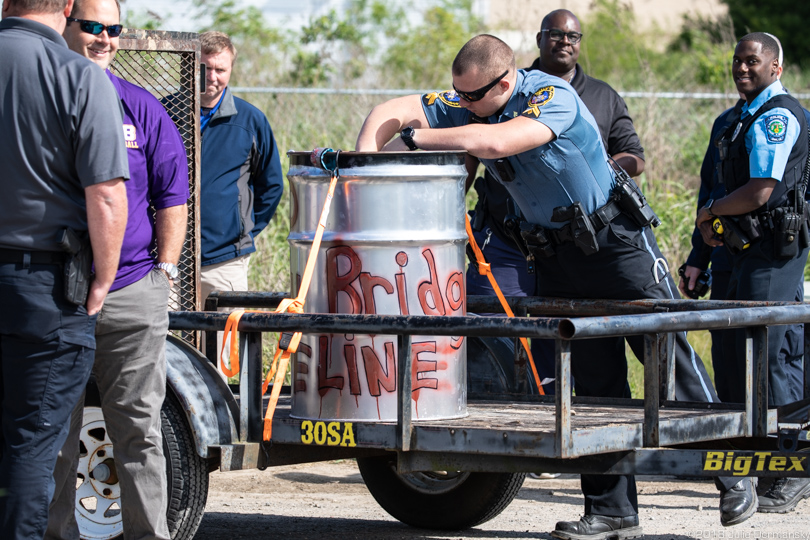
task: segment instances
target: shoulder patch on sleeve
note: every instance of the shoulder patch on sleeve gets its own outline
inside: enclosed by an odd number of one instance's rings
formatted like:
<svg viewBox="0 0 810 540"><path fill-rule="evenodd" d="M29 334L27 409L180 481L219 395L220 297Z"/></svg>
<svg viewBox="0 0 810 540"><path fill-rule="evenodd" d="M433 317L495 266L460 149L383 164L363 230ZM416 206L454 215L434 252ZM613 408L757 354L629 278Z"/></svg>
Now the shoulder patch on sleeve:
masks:
<svg viewBox="0 0 810 540"><path fill-rule="evenodd" d="M525 116L532 116L536 118L540 116L540 108L552 100L554 96L554 86L548 86L540 89L532 95L528 102L528 108L521 114Z"/></svg>
<svg viewBox="0 0 810 540"><path fill-rule="evenodd" d="M436 92L429 93L422 96L422 99L425 106L432 106L438 98L443 103L448 106L460 109L459 98L455 91L451 90L450 91Z"/></svg>
<svg viewBox="0 0 810 540"><path fill-rule="evenodd" d="M781 143L785 141L787 132L788 120L787 116L780 114L773 114L766 117L764 120L767 141L771 143Z"/></svg>

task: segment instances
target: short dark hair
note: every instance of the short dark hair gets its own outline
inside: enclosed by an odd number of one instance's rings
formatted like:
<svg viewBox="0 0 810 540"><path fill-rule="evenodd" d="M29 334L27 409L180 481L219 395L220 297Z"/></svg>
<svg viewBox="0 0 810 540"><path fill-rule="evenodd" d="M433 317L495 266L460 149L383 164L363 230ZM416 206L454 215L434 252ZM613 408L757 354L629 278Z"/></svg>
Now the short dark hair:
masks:
<svg viewBox="0 0 810 540"><path fill-rule="evenodd" d="M780 47L776 40L769 34L762 32L753 32L755 33L750 33L744 36L739 40L738 44L744 42L755 42L761 44L763 52L769 53L774 60L779 58Z"/></svg>
<svg viewBox="0 0 810 540"><path fill-rule="evenodd" d="M227 49L232 55L232 61L235 62L237 55L237 50L230 38L226 33L215 31L210 31L200 34L201 50L202 54L211 55L215 55Z"/></svg>
<svg viewBox="0 0 810 540"><path fill-rule="evenodd" d="M468 41L461 49L455 58L452 67L452 74L462 76L474 67L479 69L482 75L492 78L499 77L504 71L515 69L515 56L513 51L505 42L494 36L487 34L481 34Z"/></svg>
<svg viewBox="0 0 810 540"><path fill-rule="evenodd" d="M33 13L45 13L49 14L58 12L64 10L67 5L67 0L9 0L9 6L13 8L18 12Z"/></svg>
<svg viewBox="0 0 810 540"><path fill-rule="evenodd" d="M72 10L71 15L78 13L80 13L84 3L89 0L74 0L74 5ZM120 4L119 0L114 0L118 11L119 17L121 13Z"/></svg>
<svg viewBox="0 0 810 540"><path fill-rule="evenodd" d="M550 12L542 19L541 25L541 29L548 29L551 24L551 20L558 15L564 15L567 17L573 18L579 26L579 20L574 13L569 10L565 9L558 9Z"/></svg>

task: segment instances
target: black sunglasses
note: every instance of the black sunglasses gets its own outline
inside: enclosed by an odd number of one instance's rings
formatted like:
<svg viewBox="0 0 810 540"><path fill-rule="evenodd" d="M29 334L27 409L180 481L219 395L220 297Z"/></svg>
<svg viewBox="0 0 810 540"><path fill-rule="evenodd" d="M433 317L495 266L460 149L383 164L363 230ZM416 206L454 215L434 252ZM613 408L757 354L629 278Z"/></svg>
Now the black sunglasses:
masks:
<svg viewBox="0 0 810 540"><path fill-rule="evenodd" d="M468 102L475 102L480 100L500 81L508 74L509 70L507 69L504 73L488 84L476 90L469 92L460 91L453 85L454 91Z"/></svg>
<svg viewBox="0 0 810 540"><path fill-rule="evenodd" d="M119 36L123 29L123 25L119 24L106 26L99 22L67 17L67 21L80 23L80 28L82 32L94 35L100 35L105 29L107 32L109 37L113 38Z"/></svg>
<svg viewBox="0 0 810 540"><path fill-rule="evenodd" d="M549 38L553 41L558 41L562 40L564 36L567 36L571 44L576 44L580 42L582 38L583 34L579 32L572 31L567 33L559 29L544 29L540 32L548 32Z"/></svg>

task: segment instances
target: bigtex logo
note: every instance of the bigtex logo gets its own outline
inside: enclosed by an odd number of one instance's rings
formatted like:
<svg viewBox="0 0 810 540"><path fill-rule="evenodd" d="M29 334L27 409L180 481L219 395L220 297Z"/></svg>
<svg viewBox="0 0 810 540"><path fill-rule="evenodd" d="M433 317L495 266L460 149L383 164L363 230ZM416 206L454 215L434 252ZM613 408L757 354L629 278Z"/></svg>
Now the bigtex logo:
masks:
<svg viewBox="0 0 810 540"><path fill-rule="evenodd" d="M786 472L791 471L806 472L807 456L796 456L774 455L770 452L758 452L742 454L730 451L728 452L707 452L704 461L704 471L728 471L734 476L746 476L753 472L771 471L778 472Z"/></svg>

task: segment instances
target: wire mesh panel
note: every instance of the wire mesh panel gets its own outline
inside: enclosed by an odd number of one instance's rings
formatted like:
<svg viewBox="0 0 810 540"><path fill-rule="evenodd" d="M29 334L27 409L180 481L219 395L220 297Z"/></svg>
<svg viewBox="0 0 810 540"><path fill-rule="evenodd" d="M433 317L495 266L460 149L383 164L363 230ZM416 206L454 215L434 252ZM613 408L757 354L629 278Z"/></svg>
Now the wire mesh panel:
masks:
<svg viewBox="0 0 810 540"><path fill-rule="evenodd" d="M188 229L179 264L180 275L175 282L175 288L169 302L169 309L175 311L192 311L200 309L199 234L199 182L200 178L199 97L200 44L196 33L136 30L131 30L121 35L119 52L110 68L114 74L149 91L161 101L178 128L186 149L189 171ZM199 346L198 332L181 331L177 335L194 346Z"/></svg>

